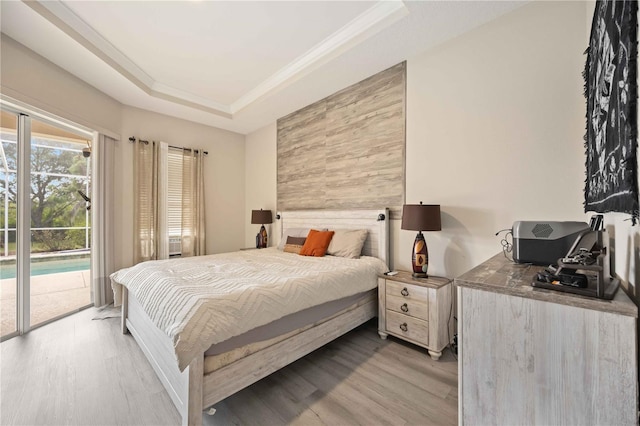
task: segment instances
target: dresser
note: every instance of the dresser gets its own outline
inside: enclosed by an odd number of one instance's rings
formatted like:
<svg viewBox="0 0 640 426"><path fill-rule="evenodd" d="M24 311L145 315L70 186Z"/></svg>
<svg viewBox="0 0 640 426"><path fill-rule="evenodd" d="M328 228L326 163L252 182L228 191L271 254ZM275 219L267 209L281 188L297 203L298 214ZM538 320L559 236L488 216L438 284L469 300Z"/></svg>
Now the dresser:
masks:
<svg viewBox="0 0 640 426"><path fill-rule="evenodd" d="M638 423L638 379L636 338L637 308L620 287L613 300L609 301L531 287L532 278L544 267L512 263L501 253L454 280L458 294L459 424L591 424L624 425Z"/></svg>
<svg viewBox="0 0 640 426"><path fill-rule="evenodd" d="M443 350L454 336L454 321L451 317L452 311L451 301L452 283L450 279L446 278L431 276L427 278L413 278L410 272L401 271L396 275L392 276L380 275L378 281L379 309L379 322L378 333L382 339L386 339L389 334L427 349L432 359L439 360Z"/></svg>

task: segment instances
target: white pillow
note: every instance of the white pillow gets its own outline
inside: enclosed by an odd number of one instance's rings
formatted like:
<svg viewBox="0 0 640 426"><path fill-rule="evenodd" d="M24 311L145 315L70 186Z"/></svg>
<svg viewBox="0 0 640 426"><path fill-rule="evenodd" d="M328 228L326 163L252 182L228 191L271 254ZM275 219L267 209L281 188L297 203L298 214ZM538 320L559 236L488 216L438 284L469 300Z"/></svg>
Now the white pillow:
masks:
<svg viewBox="0 0 640 426"><path fill-rule="evenodd" d="M327 249L327 254L330 255L341 257L357 259L360 257L364 243L369 232L365 229L350 230L342 229L334 229L335 233Z"/></svg>
<svg viewBox="0 0 640 426"><path fill-rule="evenodd" d="M277 248L282 251L286 243L288 236L297 237L307 237L311 228L288 228L283 231L283 234Z"/></svg>

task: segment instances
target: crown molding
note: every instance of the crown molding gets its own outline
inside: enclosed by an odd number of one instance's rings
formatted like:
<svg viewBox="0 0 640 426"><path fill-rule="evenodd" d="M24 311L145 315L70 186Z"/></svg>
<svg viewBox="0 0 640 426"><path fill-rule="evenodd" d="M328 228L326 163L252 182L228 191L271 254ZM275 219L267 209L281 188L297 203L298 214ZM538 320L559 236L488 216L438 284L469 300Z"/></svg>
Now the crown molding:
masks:
<svg viewBox="0 0 640 426"><path fill-rule="evenodd" d="M229 105L172 87L155 80L132 60L124 54L75 13L60 0L22 0L25 4L95 55L128 80L150 96L180 104L229 118L256 102L265 98L310 73L385 28L406 16L409 12L402 0L381 0L324 40L243 95L237 100Z"/></svg>
<svg viewBox="0 0 640 426"><path fill-rule="evenodd" d="M151 85L150 95L157 97L162 98L200 109L218 114L232 119L232 114L229 106L195 94L175 88L156 81Z"/></svg>
<svg viewBox="0 0 640 426"><path fill-rule="evenodd" d="M23 2L73 39L105 62L145 92L149 92L154 80L136 64L114 46L59 0L49 0L45 1L35 0L23 0Z"/></svg>
<svg viewBox="0 0 640 426"><path fill-rule="evenodd" d="M231 105L231 113L234 114L279 89L283 88L315 70L375 34L409 14L408 10L402 0L380 1L304 54L245 94Z"/></svg>

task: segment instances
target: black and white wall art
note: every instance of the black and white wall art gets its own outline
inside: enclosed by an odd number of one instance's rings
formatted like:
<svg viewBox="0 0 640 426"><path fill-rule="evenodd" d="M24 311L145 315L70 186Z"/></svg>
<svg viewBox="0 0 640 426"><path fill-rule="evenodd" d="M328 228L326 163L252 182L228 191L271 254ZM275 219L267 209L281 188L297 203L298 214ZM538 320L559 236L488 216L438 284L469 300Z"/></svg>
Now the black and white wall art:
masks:
<svg viewBox="0 0 640 426"><path fill-rule="evenodd" d="M586 152L585 212L621 212L630 214L635 225L639 212L637 160L637 1L600 1L596 3L584 73L585 85L585 95L587 103L585 144Z"/></svg>

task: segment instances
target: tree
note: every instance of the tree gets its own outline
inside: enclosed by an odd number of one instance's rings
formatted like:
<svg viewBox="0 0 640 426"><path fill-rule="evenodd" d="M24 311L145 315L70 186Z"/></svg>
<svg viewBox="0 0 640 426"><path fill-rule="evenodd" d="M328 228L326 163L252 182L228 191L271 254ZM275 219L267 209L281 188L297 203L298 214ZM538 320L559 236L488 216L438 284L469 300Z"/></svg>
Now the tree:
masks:
<svg viewBox="0 0 640 426"><path fill-rule="evenodd" d="M85 186L88 161L78 152L61 149L66 144L53 141L35 139L39 146L32 145L31 156L31 228L71 227L84 226L86 222L85 213L86 202L78 195L78 190L87 191ZM33 242L41 242L49 251L84 247L84 236L73 230L33 230ZM15 209L17 188L15 173L2 170L0 176L3 193L9 197L9 220L8 227L15 227ZM7 162L8 169L15 171L17 167L17 144L4 142L2 144ZM9 182L8 188L4 188L4 176L6 172ZM0 206L0 211L4 221L4 202Z"/></svg>
<svg viewBox="0 0 640 426"><path fill-rule="evenodd" d="M84 226L84 214L82 218L82 225L76 225L79 210L84 211L85 204L77 195L78 189L83 189L81 180L58 175L76 174L73 171L86 171L86 159L74 152L55 149L37 147L32 149L31 162L32 171L31 176L31 221L34 228L61 226ZM84 163L85 169L83 170L82 163Z"/></svg>

